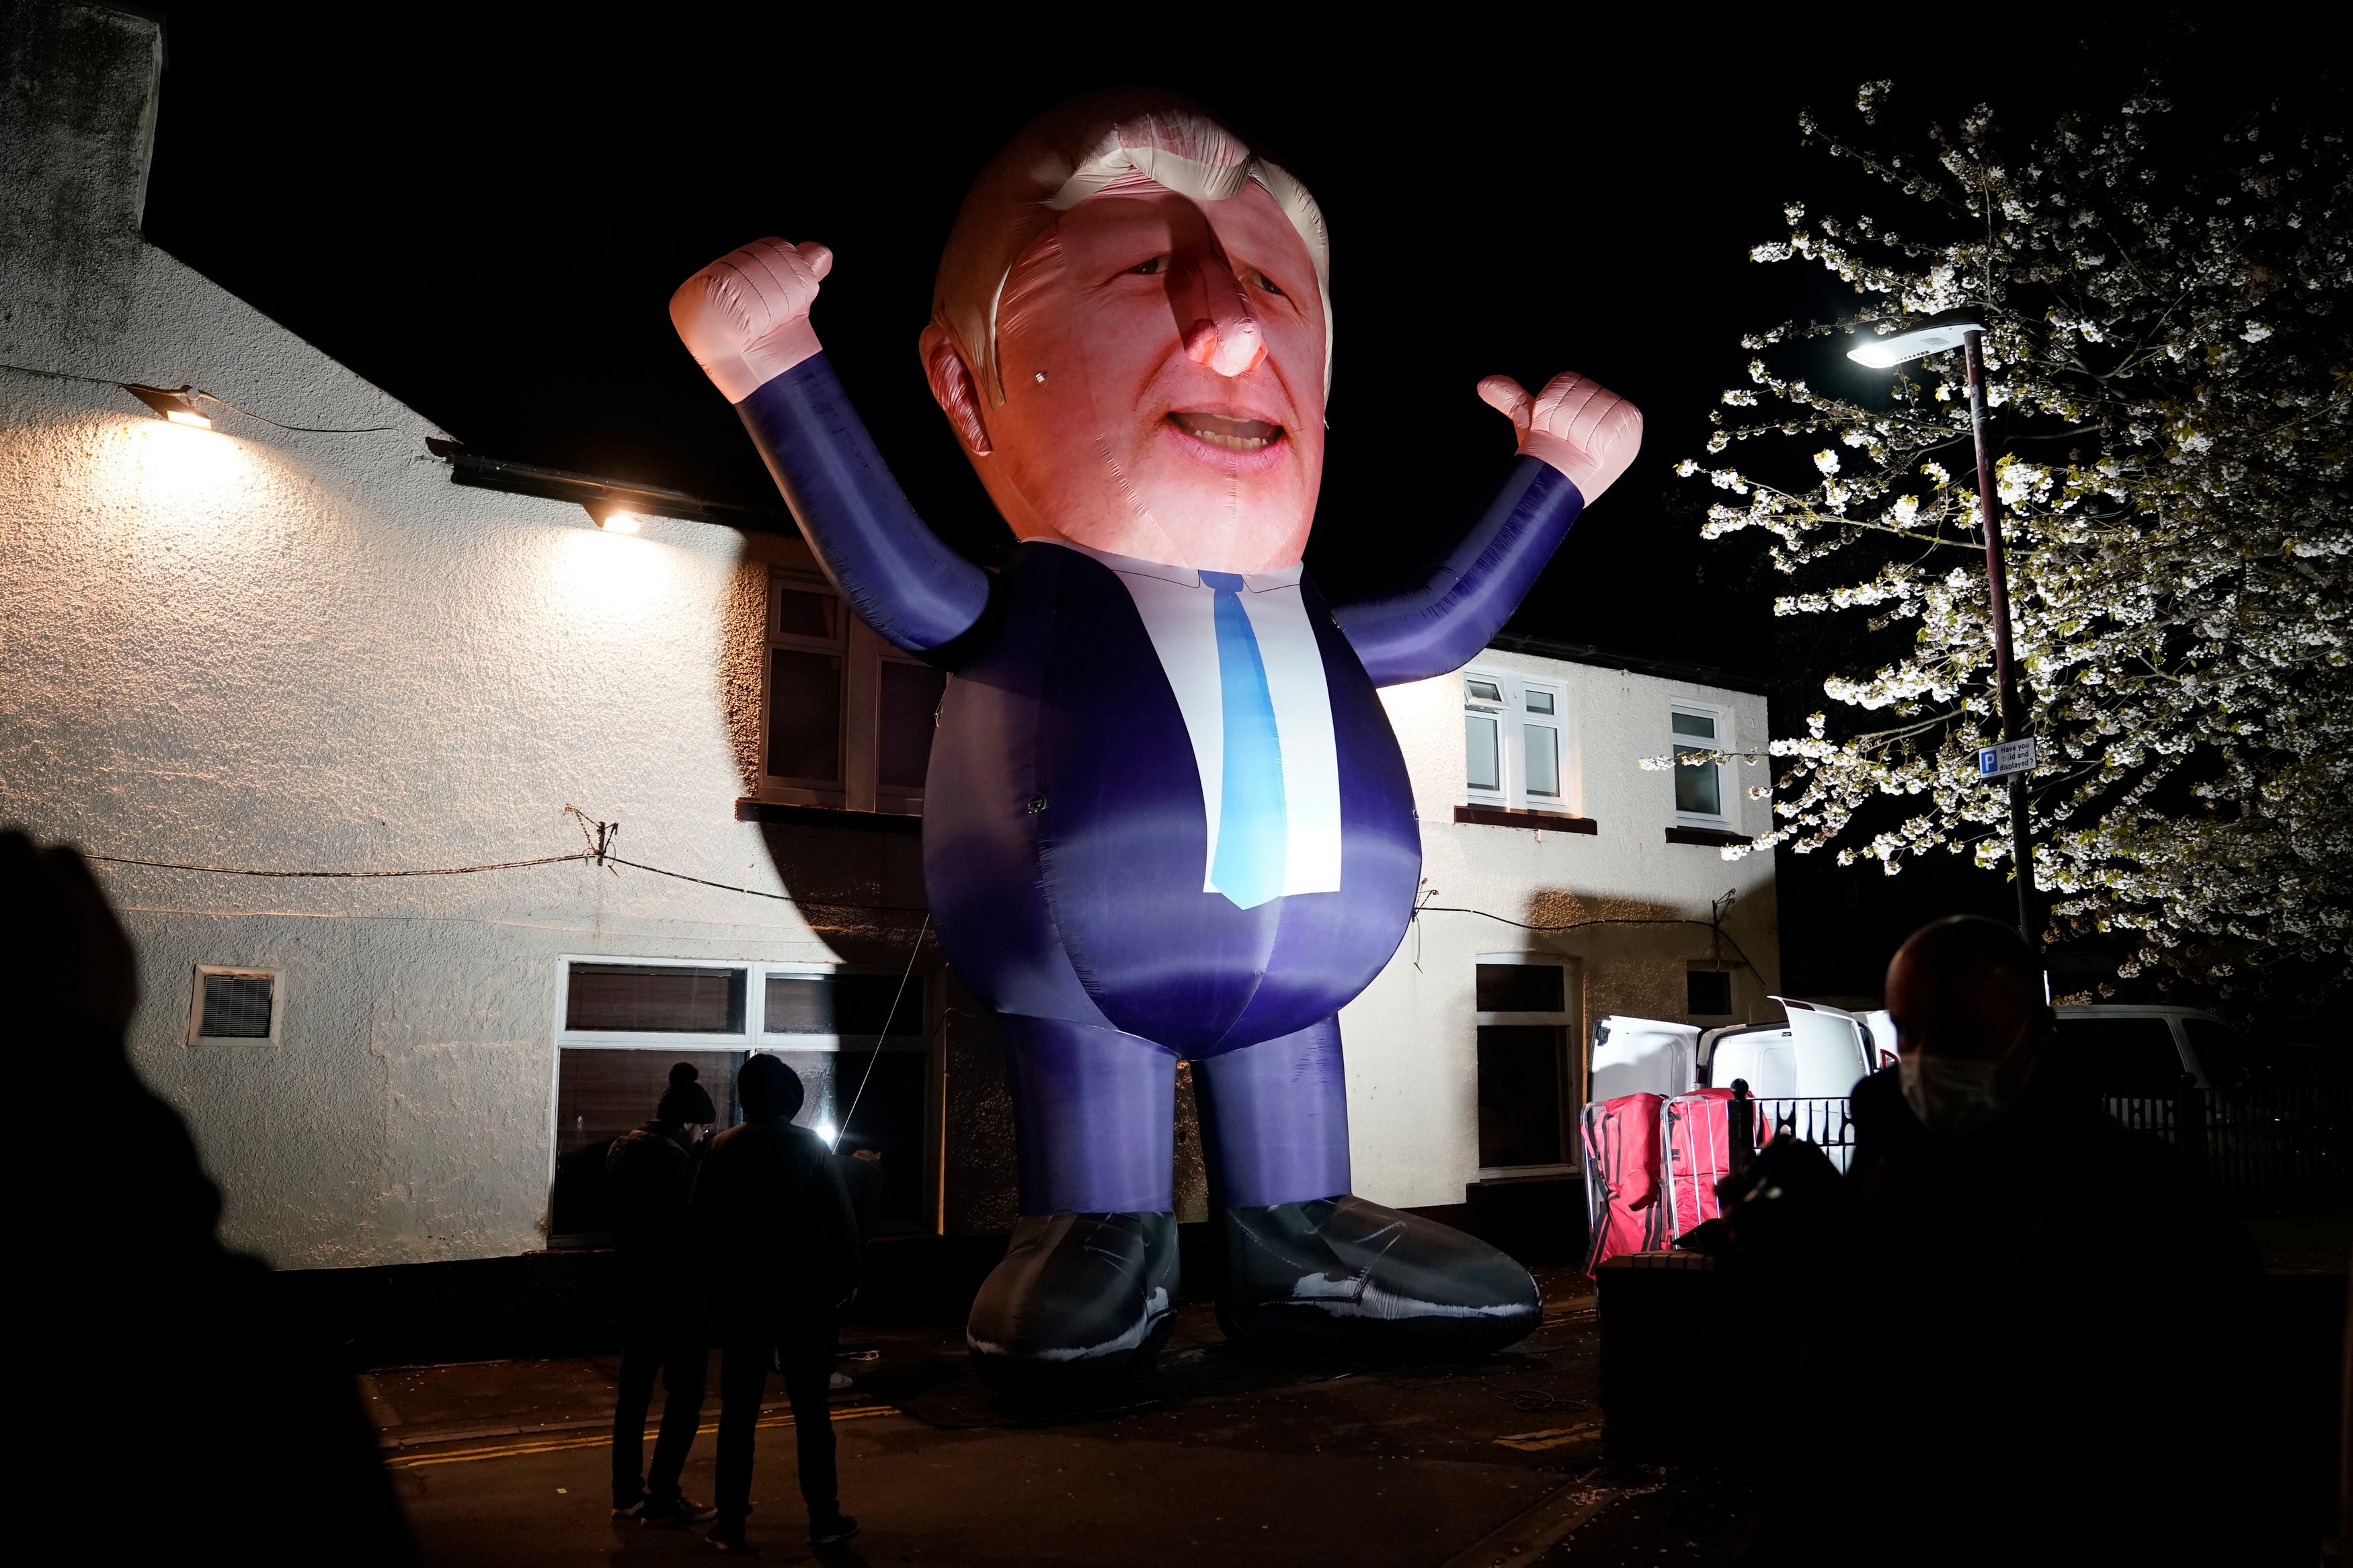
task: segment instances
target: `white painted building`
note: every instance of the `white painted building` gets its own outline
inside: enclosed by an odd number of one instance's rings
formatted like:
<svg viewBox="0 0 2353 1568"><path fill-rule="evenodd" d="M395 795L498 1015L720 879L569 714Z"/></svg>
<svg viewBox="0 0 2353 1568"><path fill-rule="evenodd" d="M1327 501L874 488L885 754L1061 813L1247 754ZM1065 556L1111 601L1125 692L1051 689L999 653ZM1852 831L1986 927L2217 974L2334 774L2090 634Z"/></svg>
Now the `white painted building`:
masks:
<svg viewBox="0 0 2353 1568"><path fill-rule="evenodd" d="M857 1137L882 1150L892 1219L911 1231L1000 1229L1011 1217L1009 1117L992 1038L921 931L921 761L937 679L844 618L790 528L693 521L694 505L434 453L446 433L139 237L156 72L154 24L99 7L62 7L53 70L11 108L0 320L0 821L118 858L99 867L139 946L142 995L131 1046L140 1072L184 1112L227 1199L226 1238L288 1268L343 1267L508 1256L596 1229L593 1214L565 1215L565 1157L643 1118L670 1062L694 1058L717 1094L746 1049L789 1051L817 1089L808 1119L838 1118L864 1080ZM1763 740L1762 696L1532 652L1493 650L1469 673L1387 693L1422 805L1429 907L1378 983L1345 1014L1358 1190L1392 1205L1456 1204L1481 1176L1567 1165L1588 1022L1602 1013L1756 1015L1776 974L1769 856L1726 863L1706 839L1761 832L1768 811L1732 769L1641 770L1703 721L1725 746ZM210 429L170 422L127 386L176 387ZM451 874L290 879L172 868ZM649 513L626 535L565 496ZM601 820L623 865L544 858L583 855Z"/></svg>

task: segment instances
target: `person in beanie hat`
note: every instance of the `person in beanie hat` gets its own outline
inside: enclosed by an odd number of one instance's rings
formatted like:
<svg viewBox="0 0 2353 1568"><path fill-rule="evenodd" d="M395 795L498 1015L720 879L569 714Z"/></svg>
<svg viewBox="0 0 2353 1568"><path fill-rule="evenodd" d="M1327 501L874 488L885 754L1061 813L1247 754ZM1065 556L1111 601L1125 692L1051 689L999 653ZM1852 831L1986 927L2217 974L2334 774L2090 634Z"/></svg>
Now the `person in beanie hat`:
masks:
<svg viewBox="0 0 2353 1568"><path fill-rule="evenodd" d="M799 1077L779 1058L755 1053L738 1073L737 1092L745 1121L714 1139L696 1179L691 1206L697 1240L706 1248L719 1289L718 1328L723 1351L716 1485L717 1521L708 1538L723 1551L745 1552L756 1423L771 1364L782 1372L796 1424L799 1483L807 1510L811 1544L837 1544L855 1535L857 1523L839 1508L834 1440L827 1395L835 1356L837 1314L854 1294L860 1277L859 1230L842 1182L825 1141L793 1121L805 1099Z"/></svg>
<svg viewBox="0 0 2353 1568"><path fill-rule="evenodd" d="M717 1112L692 1063L673 1065L653 1119L615 1141L606 1160L617 1267L622 1357L614 1419L612 1452L613 1517L639 1519L647 1526L671 1526L710 1520L715 1511L683 1496L680 1477L697 1429L705 1388L708 1337L707 1301L690 1238L689 1212L696 1150ZM650 1473L641 1473L642 1436L657 1372L666 1393Z"/></svg>

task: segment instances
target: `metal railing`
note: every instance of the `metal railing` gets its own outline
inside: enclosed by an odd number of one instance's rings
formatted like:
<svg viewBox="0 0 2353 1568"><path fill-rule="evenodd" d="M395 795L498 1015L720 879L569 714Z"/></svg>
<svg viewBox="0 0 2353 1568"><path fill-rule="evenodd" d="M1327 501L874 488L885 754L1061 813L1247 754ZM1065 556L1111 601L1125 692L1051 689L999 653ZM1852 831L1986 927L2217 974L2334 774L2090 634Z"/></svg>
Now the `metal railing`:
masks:
<svg viewBox="0 0 2353 1568"><path fill-rule="evenodd" d="M2234 1090L2201 1089L2186 1084L2168 1097L2105 1097L2107 1111L2128 1129L2149 1133L2177 1149L2224 1192L2242 1194L2353 1184L2353 1089L2337 1086L2256 1087Z"/></svg>
<svg viewBox="0 0 2353 1568"><path fill-rule="evenodd" d="M2170 1096L2104 1096L2104 1108L2126 1129L2150 1134L2178 1150L2221 1191L2240 1196L2353 1185L2353 1086L2258 1086L2229 1090L2196 1088L2187 1082ZM1761 1146L1777 1136L1791 1136L1818 1144L1841 1172L1848 1170L1855 1142L1850 1101L1846 1097L1748 1097L1736 1094L1733 1109L1735 1150ZM1738 1129L1754 1128L1754 1144L1743 1143Z"/></svg>
<svg viewBox="0 0 2353 1568"><path fill-rule="evenodd" d="M1841 1097L1780 1098L1757 1096L1752 1102L1756 1108L1757 1143L1760 1146L1777 1137L1788 1135L1820 1145L1841 1173L1849 1167L1854 1138L1850 1099Z"/></svg>

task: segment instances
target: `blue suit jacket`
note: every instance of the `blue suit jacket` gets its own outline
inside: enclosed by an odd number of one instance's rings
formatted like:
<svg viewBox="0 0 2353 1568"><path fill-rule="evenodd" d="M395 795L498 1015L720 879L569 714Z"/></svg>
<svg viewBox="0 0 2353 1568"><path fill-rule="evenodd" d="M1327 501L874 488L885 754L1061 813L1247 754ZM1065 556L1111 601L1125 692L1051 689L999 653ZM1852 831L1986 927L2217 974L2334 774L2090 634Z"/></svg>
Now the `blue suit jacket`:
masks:
<svg viewBox="0 0 2353 1568"><path fill-rule="evenodd" d="M853 609L887 640L952 671L931 759L924 835L927 887L947 955L972 987L997 1011L1111 1026L1190 1057L1214 1055L1315 1025L1358 994L1396 951L1419 880L1419 841L1409 780L1376 688L1456 669L1494 637L1558 544L1582 504L1574 485L1546 465L1522 458L1494 503L1425 580L1388 597L1331 611L1303 578L1303 596L1322 652L1338 752L1343 884L1337 892L1285 895L1247 910L1201 887L1208 823L1194 754L1176 699L1125 585L1101 563L1054 544L1025 543L996 578L949 552L912 511L820 354L760 387L738 407L826 571Z"/></svg>

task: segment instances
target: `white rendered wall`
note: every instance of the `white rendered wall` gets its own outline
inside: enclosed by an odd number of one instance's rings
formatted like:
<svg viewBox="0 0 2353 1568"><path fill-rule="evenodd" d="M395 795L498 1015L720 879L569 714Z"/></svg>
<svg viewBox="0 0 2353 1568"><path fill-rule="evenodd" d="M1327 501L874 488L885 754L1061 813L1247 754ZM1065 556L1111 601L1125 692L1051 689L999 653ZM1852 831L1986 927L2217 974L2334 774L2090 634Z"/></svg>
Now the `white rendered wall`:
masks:
<svg viewBox="0 0 2353 1568"><path fill-rule="evenodd" d="M1747 1017L1778 1017L1766 995L1779 984L1771 855L1725 861L1718 848L1664 841L1674 818L1672 774L1637 766L1669 751L1671 701L1694 698L1732 710L1735 745L1760 747L1767 733L1764 697L1491 648L1475 663L1563 681L1568 689L1571 801L1598 826L1594 836L1453 822L1453 807L1464 802L1463 687L1454 676L1388 689L1382 694L1404 751L1421 818L1426 902L1543 926L1600 920L1685 920L1692 925L1598 925L1569 932L1533 933L1478 915L1430 912L1418 917L1395 958L1369 989L1340 1015L1349 1077L1352 1156L1358 1192L1392 1206L1457 1204L1478 1173L1474 971L1480 954L1537 953L1571 957L1572 1056L1581 1060L1593 1020L1613 1012L1676 1020L1684 1017L1686 965L1713 958L1709 901L1737 891L1724 928L1753 966L1734 973L1734 1011ZM1746 799L1746 789L1767 782L1763 766L1725 768L1726 809L1736 831L1755 836L1770 829L1769 801Z"/></svg>
<svg viewBox="0 0 2353 1568"><path fill-rule="evenodd" d="M744 781L731 726L729 617L742 613L747 541L730 530L656 520L637 538L601 533L577 507L456 487L423 445L435 427L151 245L132 245L110 288L10 271L11 310L0 323L0 362L111 380L197 384L290 425L391 426L378 435L296 435L225 413L213 432L168 426L113 386L0 372L0 820L98 852L210 866L296 868L440 867L538 858L582 847L566 805L623 823L622 853L700 876L784 892L758 826L732 820ZM542 1245L550 1159L558 953L828 961L836 952L789 905L572 864L473 877L376 881L260 880L121 867L99 868L140 947L142 994L132 1047L142 1075L185 1112L227 1200L225 1239L285 1266L351 1265L506 1254ZM275 970L281 1022L275 1041L185 1043L195 965ZM909 902L902 849L875 841L873 868L839 868L854 902ZM758 540L759 552L786 559L797 544Z"/></svg>

